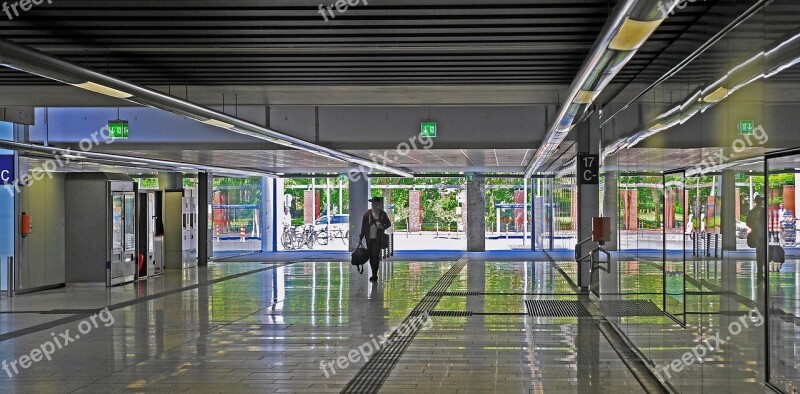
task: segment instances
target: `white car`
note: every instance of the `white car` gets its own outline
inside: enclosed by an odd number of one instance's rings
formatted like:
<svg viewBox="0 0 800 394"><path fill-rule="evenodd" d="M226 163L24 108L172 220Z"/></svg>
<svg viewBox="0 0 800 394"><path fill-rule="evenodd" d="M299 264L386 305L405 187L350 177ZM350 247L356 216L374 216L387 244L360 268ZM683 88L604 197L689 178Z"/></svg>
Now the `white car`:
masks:
<svg viewBox="0 0 800 394"><path fill-rule="evenodd" d="M315 230L318 232L326 231L330 230L335 231L341 230L342 233L349 233L349 215L337 214L339 215L331 215L330 217L331 221L328 225L328 217L324 216L317 220L315 224Z"/></svg>

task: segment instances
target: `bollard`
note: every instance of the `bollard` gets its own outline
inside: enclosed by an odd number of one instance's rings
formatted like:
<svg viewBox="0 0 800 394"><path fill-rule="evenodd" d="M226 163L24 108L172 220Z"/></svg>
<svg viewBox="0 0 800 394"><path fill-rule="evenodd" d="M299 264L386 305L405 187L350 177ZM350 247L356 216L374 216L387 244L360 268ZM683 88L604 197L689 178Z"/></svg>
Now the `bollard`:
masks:
<svg viewBox="0 0 800 394"><path fill-rule="evenodd" d="M14 256L9 256L7 260L7 291L8 297L14 297L15 282L14 267Z"/></svg>

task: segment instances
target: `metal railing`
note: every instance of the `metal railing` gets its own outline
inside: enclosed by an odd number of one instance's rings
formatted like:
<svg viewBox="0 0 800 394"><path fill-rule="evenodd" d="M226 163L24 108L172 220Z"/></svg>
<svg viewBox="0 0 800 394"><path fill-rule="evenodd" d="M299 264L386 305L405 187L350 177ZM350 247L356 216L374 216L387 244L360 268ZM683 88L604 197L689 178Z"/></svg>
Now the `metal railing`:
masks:
<svg viewBox="0 0 800 394"><path fill-rule="evenodd" d="M9 256L7 260L7 279L6 277L7 293L8 297L14 297L14 290L16 286L15 280L14 269L14 256Z"/></svg>
<svg viewBox="0 0 800 394"><path fill-rule="evenodd" d="M720 249L720 233L707 233L693 232L687 235L690 237L692 245L692 256L699 256L712 257L713 252L713 257L718 258Z"/></svg>

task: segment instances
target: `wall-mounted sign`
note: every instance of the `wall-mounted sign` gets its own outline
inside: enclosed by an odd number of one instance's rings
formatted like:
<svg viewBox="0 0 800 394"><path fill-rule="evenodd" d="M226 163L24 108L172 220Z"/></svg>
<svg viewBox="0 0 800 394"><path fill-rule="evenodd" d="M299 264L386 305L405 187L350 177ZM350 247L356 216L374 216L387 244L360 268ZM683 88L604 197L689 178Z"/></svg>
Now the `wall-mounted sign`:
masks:
<svg viewBox="0 0 800 394"><path fill-rule="evenodd" d="M421 137L432 138L436 138L438 134L438 127L436 122L421 122Z"/></svg>
<svg viewBox="0 0 800 394"><path fill-rule="evenodd" d="M15 182L15 165L14 155L0 155L0 185L13 185Z"/></svg>
<svg viewBox="0 0 800 394"><path fill-rule="evenodd" d="M599 154L578 153L578 167L577 172L579 185L599 185L599 174L600 170L599 161Z"/></svg>
<svg viewBox="0 0 800 394"><path fill-rule="evenodd" d="M109 135L111 139L129 139L129 128L128 121L124 120L114 120L108 122Z"/></svg>
<svg viewBox="0 0 800 394"><path fill-rule="evenodd" d="M754 134L755 126L755 121L753 120L740 120L738 124L738 131L739 135L752 135Z"/></svg>

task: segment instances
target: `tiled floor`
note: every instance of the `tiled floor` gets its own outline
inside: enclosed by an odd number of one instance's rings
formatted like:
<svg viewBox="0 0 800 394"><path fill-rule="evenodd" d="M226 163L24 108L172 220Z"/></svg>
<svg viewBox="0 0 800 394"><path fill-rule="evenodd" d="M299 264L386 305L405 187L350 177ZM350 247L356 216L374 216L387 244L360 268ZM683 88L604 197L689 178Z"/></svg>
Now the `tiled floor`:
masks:
<svg viewBox="0 0 800 394"><path fill-rule="evenodd" d="M597 318L528 316L524 300L578 300L566 276L575 270L569 263L557 267L549 262L499 262L472 259L468 261L397 261L383 265L380 282L371 284L344 262L257 263L217 263L207 268L167 274L161 278L119 288L65 288L0 300L0 332L0 360L15 364L19 374L0 372L0 392L336 392L357 387L384 392L498 392L639 393L645 391L598 327ZM697 344L703 333L711 332L732 319L714 313L723 308L747 312L742 299L749 291L744 269L738 282L714 282L726 286L736 283L737 293L713 295L707 286L684 299L688 310L710 312L687 315L687 329L666 317L609 317L647 357L662 365ZM763 383L763 352L759 353L759 330L745 332L707 358L707 362L676 375L670 382L680 392L768 392ZM603 295L601 299L650 299L663 290L655 279L664 273L655 266L623 261L618 269L627 273L616 285L618 295ZM392 345L377 342L421 312L433 312L428 325L395 334ZM101 314L92 327L90 314L40 314L57 309L98 309L110 305L113 324ZM709 265L687 267L690 280L709 280ZM20 357L53 347L51 360L21 362ZM51 345L66 332L75 340L59 349ZM446 311L473 313L468 317L438 316ZM374 343L383 349L380 354L373 354ZM365 364L363 354L371 359Z"/></svg>

